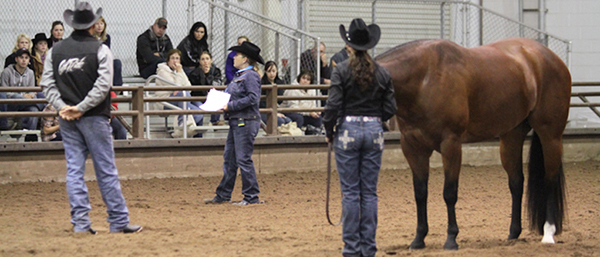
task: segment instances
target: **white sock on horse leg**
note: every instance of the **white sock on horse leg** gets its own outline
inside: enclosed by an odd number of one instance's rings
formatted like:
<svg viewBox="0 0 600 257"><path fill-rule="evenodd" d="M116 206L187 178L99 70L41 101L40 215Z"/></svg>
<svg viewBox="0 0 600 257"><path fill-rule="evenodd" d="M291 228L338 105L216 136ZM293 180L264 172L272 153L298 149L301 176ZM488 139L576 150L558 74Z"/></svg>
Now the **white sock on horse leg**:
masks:
<svg viewBox="0 0 600 257"><path fill-rule="evenodd" d="M546 244L555 244L554 238L553 237L556 231L556 229L555 225L551 225L550 223L546 222L544 225L544 235L542 240L541 243Z"/></svg>

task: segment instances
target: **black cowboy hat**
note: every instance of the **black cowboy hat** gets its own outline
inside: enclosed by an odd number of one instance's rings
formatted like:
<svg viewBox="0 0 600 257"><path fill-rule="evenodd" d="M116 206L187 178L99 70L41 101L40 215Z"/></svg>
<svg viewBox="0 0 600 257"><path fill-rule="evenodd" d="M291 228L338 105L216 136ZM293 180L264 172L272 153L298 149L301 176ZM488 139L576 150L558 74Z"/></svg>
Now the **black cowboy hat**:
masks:
<svg viewBox="0 0 600 257"><path fill-rule="evenodd" d="M252 43L247 41L245 41L239 46L234 46L228 49L229 50L234 51L245 54L248 58L252 59L259 63L264 65L264 61L260 54L261 49L259 47Z"/></svg>
<svg viewBox="0 0 600 257"><path fill-rule="evenodd" d="M37 33L33 39L32 42L34 46L40 41L43 41L41 40L48 42L50 41L50 39L46 37L45 33Z"/></svg>
<svg viewBox="0 0 600 257"><path fill-rule="evenodd" d="M354 18L351 23L348 31L346 31L344 25L340 24L339 28L340 34L345 43L355 49L360 51L364 51L373 48L378 42L380 38L381 33L380 28L377 24L372 24L367 26L364 21L360 18Z"/></svg>
<svg viewBox="0 0 600 257"><path fill-rule="evenodd" d="M64 11L63 16L66 24L70 26L76 30L84 30L89 28L93 26L98 19L102 16L102 9L100 6L97 10L95 14L91 5L87 2L81 2L76 0L74 10L68 9Z"/></svg>

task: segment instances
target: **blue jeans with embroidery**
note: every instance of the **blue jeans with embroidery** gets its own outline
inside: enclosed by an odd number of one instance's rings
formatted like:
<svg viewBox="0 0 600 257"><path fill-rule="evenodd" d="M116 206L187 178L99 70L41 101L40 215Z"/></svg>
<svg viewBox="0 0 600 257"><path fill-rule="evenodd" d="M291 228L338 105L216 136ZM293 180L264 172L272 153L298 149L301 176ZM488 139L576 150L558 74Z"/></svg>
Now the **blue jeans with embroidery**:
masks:
<svg viewBox="0 0 600 257"><path fill-rule="evenodd" d="M382 126L380 120L374 121L344 121L336 134L334 143L336 162L343 196L342 200L343 218L343 240L345 244L342 253L345 255L374 256L377 250L375 240L377 224L377 212L378 208L377 187L378 179L381 163L382 152L384 147Z"/></svg>
<svg viewBox="0 0 600 257"><path fill-rule="evenodd" d="M226 200L230 200L235 183L238 167L240 170L242 181L242 193L246 201L250 203L254 203L258 202L259 186L257 180L254 166L252 156L255 138L260 127L260 120L245 120L243 126L238 126L240 120L232 118L228 121L230 127L225 146L223 170L224 175L216 191L216 195L220 198Z"/></svg>
<svg viewBox="0 0 600 257"><path fill-rule="evenodd" d="M67 167L66 183L68 196L71 209L71 221L75 232L84 232L89 230L91 225L89 214L91 207L88 194L88 189L84 180L85 164L88 154L91 155L98 184L103 200L107 207L108 216L107 220L110 224L110 231L119 231L129 223L128 209L121 190L120 182L114 158L112 131L108 118L103 116L84 116L77 120L71 121L60 119L60 130L62 135Z"/></svg>

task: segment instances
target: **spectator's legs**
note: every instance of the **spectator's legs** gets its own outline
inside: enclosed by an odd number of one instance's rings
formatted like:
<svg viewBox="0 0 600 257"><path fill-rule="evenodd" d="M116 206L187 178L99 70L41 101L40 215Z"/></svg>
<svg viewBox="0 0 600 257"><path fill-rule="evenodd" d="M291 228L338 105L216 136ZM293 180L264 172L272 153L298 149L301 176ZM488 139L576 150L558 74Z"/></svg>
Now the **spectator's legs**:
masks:
<svg viewBox="0 0 600 257"><path fill-rule="evenodd" d="M204 116L201 114L194 114L193 116L195 122L197 126L202 126ZM196 104L194 104L198 102L187 102L187 109L190 110L200 110L199 106ZM171 104L178 106L178 107L183 109L183 102L168 102ZM183 123L183 115L179 115L178 118L178 124L181 126ZM176 97L182 97L183 95L182 91L180 91L176 94L171 94L171 96ZM190 97L189 91L188 93L187 91L185 97Z"/></svg>
<svg viewBox="0 0 600 257"><path fill-rule="evenodd" d="M129 224L128 209L122 193L117 169L115 163L115 159L112 135L112 129L106 117L102 116L82 116L76 126L85 138L94 166L98 185L104 201L107 207L108 216L107 220L110 224L110 232L119 231Z"/></svg>
<svg viewBox="0 0 600 257"><path fill-rule="evenodd" d="M218 122L219 122L220 118L221 115L219 114L213 114L212 113L210 122L214 124Z"/></svg>
<svg viewBox="0 0 600 257"><path fill-rule="evenodd" d="M123 85L122 72L122 63L120 59L114 59L113 62L114 71L113 78L113 86L121 86Z"/></svg>
<svg viewBox="0 0 600 257"><path fill-rule="evenodd" d="M10 111L30 111L35 112L39 111L39 110L36 104L20 104L16 105L14 104L10 104L12 105L7 105L7 110ZM25 118L21 118L22 127L29 130L36 130L37 128L38 121L39 117L23 117ZM25 99L25 97L19 94L14 94L9 98L14 99Z"/></svg>
<svg viewBox="0 0 600 257"><path fill-rule="evenodd" d="M126 129L119 120L115 117L114 116L111 120L110 125L112 128L112 134L114 139L117 140L123 140L127 139L127 131Z"/></svg>
<svg viewBox="0 0 600 257"><path fill-rule="evenodd" d="M0 118L0 130L4 130L8 129L8 118ZM0 112L6 112L7 110L7 104L0 104ZM6 93L2 92L0 92L0 99L5 99L7 98Z"/></svg>
<svg viewBox="0 0 600 257"><path fill-rule="evenodd" d="M286 116L290 118L292 121L296 122L298 128L302 128L302 127L304 124L304 117L299 113L286 113Z"/></svg>
<svg viewBox="0 0 600 257"><path fill-rule="evenodd" d="M304 125L311 125L317 128L320 128L322 124L322 120L320 116L318 118L314 118L311 116L303 116L304 120Z"/></svg>
<svg viewBox="0 0 600 257"><path fill-rule="evenodd" d="M142 70L141 69L140 75L145 79L146 79L151 76L151 75L156 74L157 66L160 62L161 63L166 61L164 59L160 59L156 61L152 63L151 63L146 67Z"/></svg>

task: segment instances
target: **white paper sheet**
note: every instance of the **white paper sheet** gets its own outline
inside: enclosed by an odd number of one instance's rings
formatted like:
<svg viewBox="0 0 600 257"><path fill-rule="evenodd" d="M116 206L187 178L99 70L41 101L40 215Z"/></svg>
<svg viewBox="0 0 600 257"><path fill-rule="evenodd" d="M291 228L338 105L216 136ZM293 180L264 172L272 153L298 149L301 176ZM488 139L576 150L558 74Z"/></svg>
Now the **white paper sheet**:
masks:
<svg viewBox="0 0 600 257"><path fill-rule="evenodd" d="M230 98L230 94L220 91L213 89L212 89L208 92L207 99L204 104L200 106L200 109L207 111L217 111L223 109L224 106L228 103Z"/></svg>

